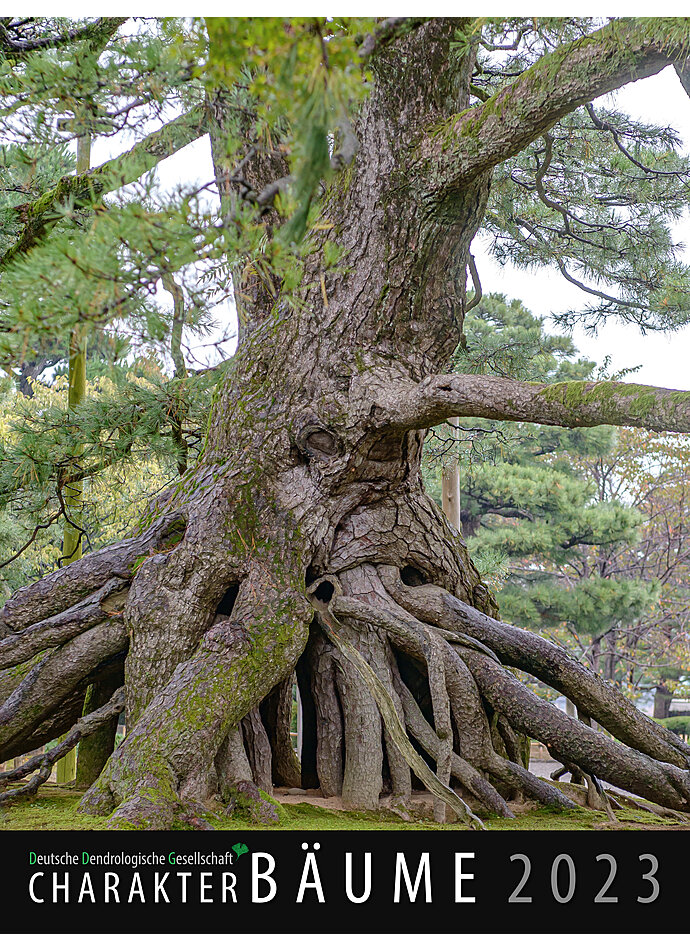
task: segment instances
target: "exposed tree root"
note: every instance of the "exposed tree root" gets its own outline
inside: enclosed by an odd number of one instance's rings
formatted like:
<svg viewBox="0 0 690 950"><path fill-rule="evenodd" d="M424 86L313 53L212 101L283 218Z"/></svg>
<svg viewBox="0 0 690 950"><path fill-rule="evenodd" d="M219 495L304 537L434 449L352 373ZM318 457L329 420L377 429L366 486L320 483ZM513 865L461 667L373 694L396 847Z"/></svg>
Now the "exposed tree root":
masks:
<svg viewBox="0 0 690 950"><path fill-rule="evenodd" d="M98 730L82 739L79 744L75 787L84 790L88 788L97 780L107 761L114 750L116 743L118 724L118 719L114 717ZM83 711L85 715L99 708L124 681L123 667L115 666L102 680L91 683L87 692Z"/></svg>
<svg viewBox="0 0 690 950"><path fill-rule="evenodd" d="M391 796L391 809L408 815L413 784L419 780L436 795L435 818L441 822L453 812L474 827L479 823L462 799L464 795L489 812L511 817L510 799L519 796L570 809L580 800L574 787L545 782L527 771L522 756L523 735L541 740L569 770L582 773L589 807L611 809L600 779L645 798L664 809L690 812L690 748L641 714L616 691L551 642L494 619L459 598L457 593L489 609L486 592L474 581L456 537L450 537L439 513L421 496L405 494L374 509L356 508L324 546L323 565L310 579L311 604L294 578L305 576L304 551L288 548L284 564L255 552L242 563L235 552L219 570L213 557L205 557L201 522L185 513L186 534L180 542L181 514L163 518L140 541L123 543L114 553L93 556L90 567L71 566L38 591L19 591L3 611L9 632L0 646L0 757L37 748L37 737L77 722L87 686L105 675L127 650L128 735L84 797L82 809L111 816L114 827L169 827L175 816L195 813L216 794L228 800L241 782L269 794L275 782L321 788L324 795L342 795L346 807L375 809L383 793ZM517 667L572 698L582 719L569 718L524 686L506 667ZM296 667L303 710L302 762L295 756L290 735L293 681ZM225 497L223 483L210 478L203 515ZM618 742L588 726L588 716L605 726ZM44 597L56 594L55 616L50 618ZM177 647L156 664L169 636ZM190 559L194 566L194 588L189 588ZM410 561L401 564L402 545Z"/></svg>
<svg viewBox="0 0 690 950"><path fill-rule="evenodd" d="M291 726L293 705L292 696L294 676L290 676L274 688L261 706L261 715L268 736L272 767L272 784L278 786L301 787L301 772L300 761L292 745Z"/></svg>
<svg viewBox="0 0 690 950"><path fill-rule="evenodd" d="M508 805L492 785L485 779L481 773L455 752L451 752L450 761L450 775L490 812L509 818L515 817ZM404 710L405 721L410 734L434 761L438 761L439 751L439 738L433 728L424 717L412 694L399 677L396 681L396 689L401 697Z"/></svg>
<svg viewBox="0 0 690 950"><path fill-rule="evenodd" d="M128 580L120 577L112 577L98 590L56 616L42 619L19 633L10 634L0 641L0 669L10 668L30 659L43 650L59 646L80 634L115 615L122 609L126 600L125 590L128 586Z"/></svg>
<svg viewBox="0 0 690 950"><path fill-rule="evenodd" d="M254 707L242 721L242 729L252 771L256 785L269 794L273 787L272 776L272 755L270 742L258 708Z"/></svg>
<svg viewBox="0 0 690 950"><path fill-rule="evenodd" d="M263 726L252 712L277 683L282 682L294 668L307 639L305 604L290 591L277 587L270 572L263 564L239 592L231 620L220 621L209 629L191 658L178 666L170 680L151 703L113 756L102 774L83 799L81 807L91 813L111 814L113 826L166 827L185 801L203 802L212 791L213 765L219 750L233 725L251 713L247 733L253 742L262 735ZM262 764L264 778L270 779L270 762ZM255 764L259 761L254 744Z"/></svg>
<svg viewBox="0 0 690 950"><path fill-rule="evenodd" d="M505 815L510 813L509 807L497 790L492 794L477 780L482 770L503 783L545 804L558 805L565 808L574 807L573 802L556 789L548 786L530 773L518 762L510 761L494 749L489 721L477 685L465 663L439 633L406 613L388 597L379 580L370 574L369 579L385 607L338 595L331 603L332 612L352 623L373 625L388 635L396 648L418 662L428 666L429 656L425 641L429 633L438 645L443 644L445 667L445 682L456 727L460 754L450 759L455 768L455 776L471 794L492 810ZM406 688L402 694L403 705L408 710L410 720L406 725L420 742L426 732L426 748L430 746L429 730L436 736L435 747L439 748L440 740L433 728L415 708L410 690ZM480 644L476 644L481 652L489 652ZM430 717L433 723L433 702Z"/></svg>
<svg viewBox="0 0 690 950"><path fill-rule="evenodd" d="M282 663L254 680L254 691L229 704L226 698L254 667L255 643L240 624L255 622L258 587L266 575L241 591L231 617L213 624L190 661L181 664L82 801L85 810L112 815L115 827L169 827L173 819L197 814L215 793L227 801L237 801L237 789L257 791L249 796L258 809L276 780L295 786L302 781L290 737L293 671L301 651L300 691L312 700L312 714L303 743L313 754L312 769L325 795L342 794L348 807L377 808L382 791L392 794L390 810L409 815L413 773L436 796L435 819L445 821L448 807L473 828L481 824L462 799L463 793L491 813L513 817L507 798L514 794L568 809L580 804L607 812L611 820L621 800L666 816L690 811L690 777L676 762L687 763L689 750L625 703L622 697L553 644L482 615L437 586L402 584L399 569L365 564L336 575L323 576L310 587L316 615L306 650L303 620L298 622ZM11 744L19 736L35 736L42 719L27 714L29 697L41 697L44 723L127 640L118 617L100 620L103 602L112 595L107 581L75 611L68 606L52 629L66 629L75 617L88 615L95 624L48 648L36 663L24 660L25 675L0 707L0 719ZM545 743L568 771L586 784L578 786L540 780L523 766L520 734L527 734ZM525 670L574 693L584 721L572 719L531 692L502 665L517 660ZM28 772L38 772L20 793L29 795L45 780L54 761L109 718L105 707L79 720L56 751L34 758ZM601 779L649 800L647 804L603 790ZM161 758L156 741L164 725L166 736L179 751ZM589 713L607 724L617 742L586 724ZM63 685L47 699L57 670ZM218 682L218 701L209 695L210 683ZM65 660L76 657L79 676ZM34 642L45 645L43 625ZM8 781L21 776L16 772L3 776ZM146 771L140 768L146 746Z"/></svg>
<svg viewBox="0 0 690 950"><path fill-rule="evenodd" d="M475 734L465 742L465 756L473 766L489 772L495 778L541 800L566 805L567 797L529 774L513 756L499 755L489 723L481 723L484 702L505 721L499 731L504 749L515 742L506 731L510 727L544 742L557 758L580 768L586 782L590 807L610 808L597 778L604 779L668 808L690 811L690 778L687 772L668 761L686 756L684 747L668 740L662 731L633 708L625 708L621 697L585 671L578 670L575 661L566 655L564 665L570 676L577 675L580 689L577 697L582 709L596 707L599 720L607 719L615 737L624 741L634 727L636 745L656 749L661 755L658 759L616 742L582 722L568 717L530 691L503 667L494 651L503 644L496 635L506 629L527 635L487 617L471 626L468 641L466 629L450 631L418 620L401 606L416 607L420 615L438 620L450 617L457 622L460 611L433 612L420 594L429 594L428 587L406 587L393 579L391 571L380 571L400 603L379 590L364 601L340 595L331 600L331 612L351 623L374 625L386 632L396 647L429 667L430 645L442 641L448 653L445 678L454 709L462 709L461 720ZM481 640L487 627L493 635L487 644ZM562 675L560 669L550 669L550 681ZM462 603L461 608L473 618L476 612ZM439 759L446 755L438 740L436 746ZM445 601L456 607L455 599L444 593ZM435 720L430 688L431 721ZM553 645L546 643L547 653Z"/></svg>
<svg viewBox="0 0 690 950"><path fill-rule="evenodd" d="M0 788L34 773L27 784L0 793L0 802L3 803L36 794L40 785L46 782L50 776L54 764L62 758L82 740L98 731L105 724L117 718L124 709L124 688L120 687L104 705L83 717L72 727L66 737L54 748L35 756L16 768L7 772L0 773Z"/></svg>
<svg viewBox="0 0 690 950"><path fill-rule="evenodd" d="M5 637L21 635L21 631L49 618L59 615L117 578L127 581L134 575L138 560L151 556L173 541L178 541L186 523L178 512L171 512L161 517L137 537L117 542L99 551L90 554L15 592L0 611L0 633Z"/></svg>
<svg viewBox="0 0 690 950"><path fill-rule="evenodd" d="M300 690L313 698L315 719L313 733L313 743L315 747L314 765L318 784L325 797L339 796L342 791L344 768L344 757L343 714L336 681L336 649L325 636L317 622L312 624L308 646L305 655L306 674L302 679Z"/></svg>
<svg viewBox="0 0 690 950"><path fill-rule="evenodd" d="M535 634L496 620L464 603L442 588L429 584L410 588L400 582L399 574L394 570L387 569L381 572L384 583L394 599L416 617L447 630L471 636L485 647L490 648L502 663L529 673L574 701L581 712L593 719L623 742L654 758L685 768L690 765L690 748L677 736L651 720L624 698L614 686L593 673L568 654L563 648Z"/></svg>
<svg viewBox="0 0 690 950"><path fill-rule="evenodd" d="M266 795L262 795L260 789L250 780L241 780L232 788L229 798L226 813L238 816L257 824L277 824L280 820L279 807L276 802Z"/></svg>
<svg viewBox="0 0 690 950"><path fill-rule="evenodd" d="M0 707L0 747L4 750L17 744L33 733L44 719L75 691L85 690L89 680L94 678L100 666L120 653L126 648L128 640L123 623L117 618L113 618L77 635L39 660Z"/></svg>
<svg viewBox="0 0 690 950"><path fill-rule="evenodd" d="M482 823L459 797L443 781L439 774L440 768L435 775L422 758L414 749L399 718L391 695L359 652L345 639L335 631L343 626L326 610L321 610L320 614L324 628L333 642L355 668L374 697L390 737L409 765L437 799L450 806L460 819L471 827L480 829L484 827ZM443 771L450 771L450 755L444 752L442 762Z"/></svg>
<svg viewBox="0 0 690 950"><path fill-rule="evenodd" d="M348 806L376 808L382 791L392 792L392 809L408 815L412 772L436 795L435 818L444 821L447 807L475 828L480 824L462 800L463 791L490 812L512 817L507 792L566 808L582 803L613 815L616 798L603 790L599 778L646 798L657 815L690 811L689 772L673 763L687 761L688 749L625 703L619 695L553 644L486 617L434 585L406 586L395 568L366 566L320 579L312 587L321 632L313 626L300 677L300 691L309 693L313 703L311 735L315 773L325 795L342 793ZM259 708L263 685L238 726L224 727L237 713L221 702L214 725L209 728L207 708L203 714L210 746L200 755L198 727L193 727L184 741L183 768L157 756L152 742L148 772L135 776L117 754L84 799L83 808L105 814L115 808L116 826L168 827L174 815L191 814L188 803L206 803L214 793L230 801L238 786L270 792L275 780L297 786L301 777L289 736L292 679L283 675ZM68 606L51 626L39 621L34 642L45 649L45 630L72 630L71 638L53 642L39 662L23 661L28 672L0 707L5 749L20 736L35 736L42 716L28 716L29 699L41 698L44 722L127 639L118 617L100 620L104 602L121 588L107 582L73 609ZM160 710L184 708L183 696L196 696L196 683L215 672L224 648L228 650L228 673L234 682L243 659L251 663L247 640L223 633L238 629L235 615L214 625L192 660L182 666L135 730L128 749L148 743ZM585 787L565 786L540 780L523 766L516 730L543 741ZM523 686L502 664L508 661L575 695L585 721L573 720ZM78 721L57 751L32 760L37 775L20 792L29 795L45 780L52 764L84 735L84 726L97 721L104 708ZM589 712L607 724L618 744L586 724ZM74 619L88 616L95 625L79 630ZM286 668L292 667L301 648L297 645ZM51 694L57 670L61 686ZM634 735L636 748L621 744ZM654 758L639 748L657 752Z"/></svg>

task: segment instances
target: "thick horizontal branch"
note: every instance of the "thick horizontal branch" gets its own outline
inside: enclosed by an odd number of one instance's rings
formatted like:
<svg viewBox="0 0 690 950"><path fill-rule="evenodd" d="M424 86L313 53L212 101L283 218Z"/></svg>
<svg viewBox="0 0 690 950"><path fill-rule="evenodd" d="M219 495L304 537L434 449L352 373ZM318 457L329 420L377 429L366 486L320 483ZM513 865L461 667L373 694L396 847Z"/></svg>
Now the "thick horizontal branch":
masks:
<svg viewBox="0 0 690 950"><path fill-rule="evenodd" d="M576 381L547 385L491 376L458 374L429 377L402 399L399 391L392 392L387 405L393 423L405 428L423 428L439 424L450 417L477 417L499 420L527 422L572 428L611 425L639 427L655 431L690 432L690 392L612 381Z"/></svg>
<svg viewBox="0 0 690 950"><path fill-rule="evenodd" d="M101 196L135 181L160 162L203 135L206 130L206 110L200 106L174 120L149 135L128 151L96 167L84 175L65 176L49 191L36 200L13 209L14 213L25 226L16 242L0 259L0 273L19 255L28 251L38 243L49 229L62 220L60 207L72 202L73 206L92 206Z"/></svg>
<svg viewBox="0 0 690 950"><path fill-rule="evenodd" d="M110 38L128 18L124 17L112 18L100 17L93 22L78 28L64 31L51 35L39 37L23 37L19 35L12 36L11 25L0 25L0 51L3 56L9 59L16 60L24 58L31 52L52 49L57 49L76 42L87 41L92 44L100 45Z"/></svg>
<svg viewBox="0 0 690 950"><path fill-rule="evenodd" d="M670 63L686 59L690 34L690 22L684 18L656 18L644 20L636 19L616 20L590 35L561 46L543 57L512 83L492 97L457 116L451 126L428 136L421 150L422 160L428 162L428 182L438 196L465 186L474 178L520 151L564 116L578 107L625 84L657 73Z"/></svg>

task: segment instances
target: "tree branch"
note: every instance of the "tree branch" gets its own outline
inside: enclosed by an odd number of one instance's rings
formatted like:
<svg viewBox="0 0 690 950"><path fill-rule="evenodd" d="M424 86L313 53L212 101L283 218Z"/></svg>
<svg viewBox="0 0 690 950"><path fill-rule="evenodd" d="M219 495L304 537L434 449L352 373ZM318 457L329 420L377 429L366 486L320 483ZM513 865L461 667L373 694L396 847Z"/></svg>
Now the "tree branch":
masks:
<svg viewBox="0 0 690 950"><path fill-rule="evenodd" d="M23 38L11 36L8 27L12 24L0 24L0 50L5 57L11 59L21 59L31 52L49 49L56 49L74 42L87 40L94 44L101 44L106 41L127 21L127 17L110 18L106 17L100 17L95 21L79 28L63 31L52 36Z"/></svg>
<svg viewBox="0 0 690 950"><path fill-rule="evenodd" d="M421 163L428 168L428 184L434 186L437 196L441 198L468 185L470 181L520 151L564 116L580 106L629 82L655 74L671 62L683 60L687 55L689 24L685 18L658 18L645 21L636 19L618 20L587 36L562 46L542 57L512 83L486 101L462 112L442 134L429 134L420 148Z"/></svg>
<svg viewBox="0 0 690 950"><path fill-rule="evenodd" d="M76 207L93 205L101 196L135 181L160 162L195 140L205 133L206 114L204 108L200 106L173 120L149 135L127 152L98 166L84 175L65 176L49 191L36 200L14 208L13 212L25 226L16 242L0 259L0 273L19 255L25 253L41 240L48 230L64 218L59 209L70 201Z"/></svg>
<svg viewBox="0 0 690 950"><path fill-rule="evenodd" d="M483 296L483 292L475 259L472 253L468 253L468 266L473 283L474 293L472 298L465 308L465 314L475 308L481 301Z"/></svg>
<svg viewBox="0 0 690 950"><path fill-rule="evenodd" d="M36 524L32 533L28 540L13 554L8 558L4 562L0 563L0 571L19 557L31 546L38 535L39 531L44 530L51 526L58 518L62 512L58 511L49 516L46 522Z"/></svg>
<svg viewBox="0 0 690 950"><path fill-rule="evenodd" d="M375 27L373 31L363 38L358 50L361 60L365 62L377 51L383 48L400 37L425 22L426 18L420 17L390 17L384 19Z"/></svg>
<svg viewBox="0 0 690 950"><path fill-rule="evenodd" d="M614 381L575 381L547 385L491 376L458 374L432 376L424 380L405 397L398 389L392 390L386 400L391 422L404 429L433 427L453 416L517 421L572 428L608 425L639 427L654 431L690 432L690 392Z"/></svg>
<svg viewBox="0 0 690 950"><path fill-rule="evenodd" d="M524 228L542 245L553 258L560 272L565 279L584 292L609 302L623 307L646 311L646 306L634 300L627 300L613 296L581 282L568 271L564 263L562 256L558 254L557 250L544 239L537 228L521 217L515 217L515 223ZM582 238L571 231L569 224L569 215L565 208L547 199L542 189L540 192L537 184L540 199L548 206L562 214L565 224L565 231L570 237L603 250L602 246Z"/></svg>
<svg viewBox="0 0 690 950"><path fill-rule="evenodd" d="M682 179L688 173L685 171L668 171L653 169L638 161L622 143L621 138L621 134L614 126L598 117L591 103L587 103L585 107L595 127L600 130L610 132L614 142L621 153L634 165L641 170L648 174L661 177L674 177Z"/></svg>

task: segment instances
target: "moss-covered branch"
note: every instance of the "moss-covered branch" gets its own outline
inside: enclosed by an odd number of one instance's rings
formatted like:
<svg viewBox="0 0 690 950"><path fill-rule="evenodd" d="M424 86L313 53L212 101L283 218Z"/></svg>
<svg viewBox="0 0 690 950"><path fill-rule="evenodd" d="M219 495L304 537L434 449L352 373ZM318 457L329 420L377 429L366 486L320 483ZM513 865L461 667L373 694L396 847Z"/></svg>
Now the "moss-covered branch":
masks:
<svg viewBox="0 0 690 950"><path fill-rule="evenodd" d="M63 219L61 208L65 206L92 206L101 196L135 181L163 160L195 140L205 133L206 114L204 108L199 106L147 136L128 151L90 170L87 174L65 176L50 190L34 201L14 208L14 213L23 224L23 230L15 243L0 259L0 272L6 269L17 256L28 251L41 240L48 230Z"/></svg>
<svg viewBox="0 0 690 950"><path fill-rule="evenodd" d="M32 52L58 48L82 41L87 41L96 46L104 44L119 28L129 18L125 17L99 17L94 21L81 27L43 36L23 36L17 31L12 36L11 23L0 23L0 57L16 61L24 59Z"/></svg>
<svg viewBox="0 0 690 950"><path fill-rule="evenodd" d="M443 129L429 134L419 151L425 180L441 198L520 151L564 116L578 107L629 82L655 74L670 63L685 62L690 44L690 18L634 18L614 21L589 35L559 47L543 57L512 83L487 100L451 119Z"/></svg>
<svg viewBox="0 0 690 950"><path fill-rule="evenodd" d="M391 417L406 428L420 428L438 424L450 417L457 416L519 421L572 428L602 425L634 426L655 431L690 432L690 392L612 381L574 381L547 385L482 375L441 375L427 378L409 395L390 403Z"/></svg>

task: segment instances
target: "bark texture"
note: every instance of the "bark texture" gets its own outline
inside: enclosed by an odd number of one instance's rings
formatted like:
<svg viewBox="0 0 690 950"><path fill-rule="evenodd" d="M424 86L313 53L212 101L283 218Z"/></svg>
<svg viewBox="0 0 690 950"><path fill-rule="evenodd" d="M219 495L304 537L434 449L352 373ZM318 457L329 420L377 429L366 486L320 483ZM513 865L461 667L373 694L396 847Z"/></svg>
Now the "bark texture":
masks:
<svg viewBox="0 0 690 950"><path fill-rule="evenodd" d="M434 19L366 47L374 82L355 123L359 154L327 190L318 239L338 242L346 266L337 274L324 270L318 248L306 261L300 307L293 308L250 266L236 275L243 299L243 341L217 392L202 460L157 502L141 535L94 554L15 594L3 608L0 659L0 759L37 747L37 737L61 733L81 715L86 688L124 659L127 735L83 798L82 809L109 815L113 827L161 828L218 794L228 802L278 782L320 786L324 795L341 794L349 807L376 809L386 794L391 807L407 815L413 786L419 780L437 796L436 816L479 824L470 807L511 816L508 798L518 793L548 804L574 808L572 796L526 771L522 735L534 736L596 783L596 775L673 810L690 811L689 749L561 650L534 634L503 624L459 534L424 492L420 468L426 427L451 416L478 415L580 426L616 422L682 429L688 424L685 395L625 386L573 390L447 375L448 362L461 337L469 247L486 207L492 167L588 97L661 67L672 53L647 37L629 48L625 65L611 54L610 31L561 53L559 79L545 69L526 72L493 114L487 105L468 111L473 48L454 45L466 21ZM522 669L560 690L619 741L561 713L526 689L506 667ZM221 91L207 102L214 158L226 208L243 197L232 191L224 154L228 101ZM257 150L242 172L254 196L285 174L282 152ZM289 737L295 669L304 713L301 771ZM465 134L471 121L478 141L469 149ZM454 133L441 145L439 127Z"/></svg>

